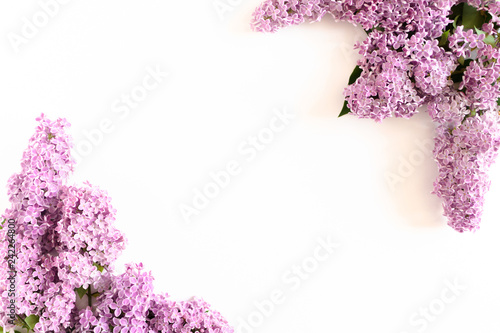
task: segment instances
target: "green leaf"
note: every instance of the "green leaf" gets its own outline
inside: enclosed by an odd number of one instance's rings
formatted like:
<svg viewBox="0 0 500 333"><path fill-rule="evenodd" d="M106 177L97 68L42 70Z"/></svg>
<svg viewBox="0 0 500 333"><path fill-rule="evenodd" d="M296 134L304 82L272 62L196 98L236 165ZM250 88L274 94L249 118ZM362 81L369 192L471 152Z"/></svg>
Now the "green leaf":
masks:
<svg viewBox="0 0 500 333"><path fill-rule="evenodd" d="M455 28L459 25L461 25L461 18L463 10L463 2L458 4L451 7L451 12L448 18L452 20L452 23L448 24L448 25L445 30L451 30Z"/></svg>
<svg viewBox="0 0 500 333"><path fill-rule="evenodd" d="M349 78L348 85L350 85L354 83L360 76L362 72L362 69L358 66L356 66L351 74Z"/></svg>
<svg viewBox="0 0 500 333"><path fill-rule="evenodd" d="M448 37L449 37L450 30L446 30L442 35L439 43L439 46L445 46L448 41Z"/></svg>
<svg viewBox="0 0 500 333"><path fill-rule="evenodd" d="M360 76L362 72L362 69L358 66L356 66L351 74L349 78L348 85L350 85L354 83ZM344 103L341 111L338 117L340 117L347 114L351 112L351 110L349 109L347 101L344 101Z"/></svg>
<svg viewBox="0 0 500 333"><path fill-rule="evenodd" d="M453 73L450 77L454 83L458 83L462 82L463 74L464 73Z"/></svg>
<svg viewBox="0 0 500 333"><path fill-rule="evenodd" d="M451 9L450 19L455 19L461 15L463 11L463 3L459 3L459 4L452 6Z"/></svg>
<svg viewBox="0 0 500 333"><path fill-rule="evenodd" d="M497 101L497 105L500 106L500 97Z"/></svg>
<svg viewBox="0 0 500 333"><path fill-rule="evenodd" d="M35 315L31 315L24 319L24 320L27 325L28 325L30 330L33 330L34 326L39 322L39 317Z"/></svg>
<svg viewBox="0 0 500 333"><path fill-rule="evenodd" d="M342 109L338 117L340 117L345 115L351 112L351 110L349 109L347 101L344 101L344 104Z"/></svg>
<svg viewBox="0 0 500 333"><path fill-rule="evenodd" d="M78 295L80 299L87 293L87 289L84 289L83 286L82 287L76 288L75 287L75 291Z"/></svg>
<svg viewBox="0 0 500 333"><path fill-rule="evenodd" d="M3 327L0 327L0 333L3 333Z"/></svg>
<svg viewBox="0 0 500 333"><path fill-rule="evenodd" d="M93 266L97 267L98 271L101 272L103 271L105 267L102 266L98 263L94 262L93 265Z"/></svg>
<svg viewBox="0 0 500 333"><path fill-rule="evenodd" d="M467 67L468 67L471 62L473 62L473 59L465 59L464 63L463 64L463 70L465 71Z"/></svg>
<svg viewBox="0 0 500 333"><path fill-rule="evenodd" d="M491 35L487 35L483 41L484 41L484 43L494 46L496 45L496 41L494 37Z"/></svg>
<svg viewBox="0 0 500 333"><path fill-rule="evenodd" d="M486 19L486 17L483 12L478 11L476 7L471 6L466 3L464 3L463 11L462 24L464 27L464 29L471 29L475 27L477 27L481 28Z"/></svg>
<svg viewBox="0 0 500 333"><path fill-rule="evenodd" d="M483 34L485 35L484 40L483 38L484 43L494 46L495 46L496 42L494 37L492 35L488 35L483 31L477 28L475 28L476 33L479 34Z"/></svg>

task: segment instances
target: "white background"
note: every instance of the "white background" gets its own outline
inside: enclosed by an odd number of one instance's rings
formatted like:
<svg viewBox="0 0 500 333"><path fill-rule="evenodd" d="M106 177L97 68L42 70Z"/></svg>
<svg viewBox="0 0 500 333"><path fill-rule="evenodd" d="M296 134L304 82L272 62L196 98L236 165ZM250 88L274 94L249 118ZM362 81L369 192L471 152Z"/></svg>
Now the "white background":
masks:
<svg viewBox="0 0 500 333"><path fill-rule="evenodd" d="M0 3L0 97L1 151L0 183L5 185L10 175L20 170L19 161L36 124L35 118L43 112L51 118L64 117L73 124L69 132L81 146L87 131L95 134L102 119L109 119L114 129L91 147L91 151L78 166L70 182L80 184L86 179L108 191L118 212L116 225L128 237L129 245L115 266L120 273L125 262L141 262L155 275L155 288L179 300L200 295L242 332L498 332L500 327L499 253L500 167L492 169L493 182L479 233L459 234L445 224L439 199L430 193L437 169L428 144L433 135L433 125L424 111L410 120L390 119L380 124L350 116L337 118L343 102L342 91L358 57L351 47L364 33L347 23L337 23L329 17L318 23L289 28L271 36L250 31L251 13L260 1L232 1L221 14L211 1L95 1L72 1L59 7L57 13L16 51L7 36L21 35L25 16L30 22L42 9L37 1L8 1ZM180 212L181 205L192 205L195 191L211 183L210 172L221 171L234 159L242 171L188 223ZM158 68L170 75L124 118L112 111L114 103L140 86L149 68ZM285 108L296 117L251 160L237 148L267 128L276 111ZM329 237L341 245L315 267L314 248ZM282 303L269 307L270 294L275 290L283 292ZM300 279L290 270L305 263L310 273ZM0 192L0 209L8 207L6 188ZM423 319L417 312L431 306L430 317ZM448 284L460 284L454 295ZM255 303L268 304L263 312Z"/></svg>

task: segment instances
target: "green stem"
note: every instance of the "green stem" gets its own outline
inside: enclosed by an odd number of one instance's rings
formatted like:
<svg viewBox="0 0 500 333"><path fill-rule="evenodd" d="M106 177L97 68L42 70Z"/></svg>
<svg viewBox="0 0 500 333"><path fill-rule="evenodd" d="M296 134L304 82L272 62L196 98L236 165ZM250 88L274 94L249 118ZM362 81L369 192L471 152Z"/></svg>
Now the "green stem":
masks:
<svg viewBox="0 0 500 333"><path fill-rule="evenodd" d="M92 308L92 297L91 290L91 286L90 284L87 290L88 302L89 307Z"/></svg>
<svg viewBox="0 0 500 333"><path fill-rule="evenodd" d="M17 317L20 322L21 326L24 326L22 327L27 328L27 332L29 333L30 331L29 325L26 322L20 315L17 315Z"/></svg>

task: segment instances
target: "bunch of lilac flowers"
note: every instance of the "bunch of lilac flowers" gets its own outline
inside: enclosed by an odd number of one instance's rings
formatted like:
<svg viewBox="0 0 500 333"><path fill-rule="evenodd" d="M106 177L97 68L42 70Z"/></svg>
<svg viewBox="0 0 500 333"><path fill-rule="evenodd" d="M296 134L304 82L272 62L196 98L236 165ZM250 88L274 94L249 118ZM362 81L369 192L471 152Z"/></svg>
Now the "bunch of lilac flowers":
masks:
<svg viewBox="0 0 500 333"><path fill-rule="evenodd" d="M34 332L111 332L115 333L196 332L231 333L232 329L221 315L202 300L195 299L183 302L171 301L166 294L154 294L152 273L143 271L142 264L127 264L125 274L113 275L113 263L125 248L127 242L124 236L114 225L116 212L107 193L88 183L82 187L68 186L67 181L75 165L70 153L72 142L64 130L71 125L65 120L50 121L43 114L38 120L39 124L22 158L22 171L9 179L8 192L11 207L5 211L0 221L15 220L15 258L8 251L9 245L5 223L0 223L0 255L5 259L0 261L0 326L5 330L20 326ZM8 289L8 279L15 275L15 317L7 310L13 298ZM86 300L86 308L76 305Z"/></svg>
<svg viewBox="0 0 500 333"><path fill-rule="evenodd" d="M500 63L496 61L500 56L500 2L493 0L410 0L406 1L386 0L267 0L255 10L251 25L255 31L274 32L283 27L294 25L307 21L319 21L327 12L337 20L345 20L363 28L368 36L364 41L355 45L362 57L354 70L344 91L345 101L340 116L351 113L361 118L369 118L379 122L388 117L410 118L424 105L436 125L434 156L438 164L439 175L434 184L434 191L443 201L444 213L450 226L459 232L478 230L483 208L484 196L490 185L488 170L497 156L500 145Z"/></svg>

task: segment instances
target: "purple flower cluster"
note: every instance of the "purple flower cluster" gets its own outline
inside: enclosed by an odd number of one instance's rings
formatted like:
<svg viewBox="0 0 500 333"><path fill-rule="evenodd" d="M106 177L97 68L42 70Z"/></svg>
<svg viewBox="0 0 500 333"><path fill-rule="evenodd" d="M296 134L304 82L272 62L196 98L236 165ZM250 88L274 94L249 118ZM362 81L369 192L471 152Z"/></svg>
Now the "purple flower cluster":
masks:
<svg viewBox="0 0 500 333"><path fill-rule="evenodd" d="M344 20L363 27L368 34L367 39L356 46L363 57L358 64L362 72L358 80L346 88L345 95L351 112L362 118L369 118L379 121L390 116L408 118L417 112L417 108L425 103L429 97L437 95L451 82L448 78L450 73L456 67L453 55L439 47L436 38L442 35L443 30L451 21L447 17L454 1L427 1L423 0L391 1L376 0L372 1L303 1L267 0L254 13L252 25L256 31L273 32L284 26L300 23L307 19L319 20L328 11L336 20Z"/></svg>
<svg viewBox="0 0 500 333"><path fill-rule="evenodd" d="M113 274L113 263L124 249L127 242L124 236L114 225L116 212L107 193L88 183L83 187L67 186L67 180L75 165L70 155L71 140L64 130L70 124L63 119L51 121L43 115L38 119L39 124L21 161L22 171L9 179L8 190L11 206L1 218L16 220L16 312L18 316L14 325L5 312L10 301L7 285L9 267L6 260L0 261L0 326L6 329L27 325L25 319L35 315L38 321L34 327L34 332L181 332L208 332L229 333L233 331L223 317L202 301L177 303L168 299L166 295L154 295L153 290L153 276L142 271L142 264L128 264L125 273L117 276ZM7 229L3 227L0 231L0 256L8 257ZM82 309L77 306L77 300L86 298L88 306Z"/></svg>
<svg viewBox="0 0 500 333"><path fill-rule="evenodd" d="M153 330L161 330L165 322L169 322L172 328L172 332L188 333L195 332L206 332L221 333L226 332L220 323L225 321L218 312L210 309L210 305L201 299L197 298L193 298L187 301L176 302L169 299L167 295L158 294L153 297L149 311L149 315L153 318L148 321L150 326Z"/></svg>
<svg viewBox="0 0 500 333"><path fill-rule="evenodd" d="M281 28L302 23L306 21L319 21L326 13L330 13L335 19L347 21L360 26L366 30L370 30L377 27L384 30L405 32L418 31L425 34L434 33L436 38L441 35L437 33L444 28L450 21L446 18L447 12L455 1L447 0L442 0L435 2L423 0L414 1L354 0L265 0L254 12L251 25L254 30L262 32L274 32Z"/></svg>
<svg viewBox="0 0 500 333"><path fill-rule="evenodd" d="M347 21L363 28L367 34L367 39L355 45L361 56L352 82L344 90L346 103L341 114L351 113L361 118L369 118L380 121L388 117L410 118L422 106L427 105L428 113L437 124L436 145L434 152L440 173L435 185L435 193L443 198L444 214L448 219L448 224L458 231L477 230L485 194L489 188L487 172L496 155L499 146L500 62L500 2L493 0L410 0L406 1L386 0L341 0L319 1L297 0L267 0L255 10L251 26L257 31L273 32L283 27L309 21L318 21L329 12L335 19ZM481 135L477 134L478 127L484 131Z"/></svg>
<svg viewBox="0 0 500 333"><path fill-rule="evenodd" d="M306 20L319 21L324 16L328 9L330 1L320 0L293 0L289 1L283 0L279 0L275 1L266 1L260 5L258 9L254 13L252 24L252 26L255 30L265 32L274 32L281 28L286 26L300 24Z"/></svg>
<svg viewBox="0 0 500 333"><path fill-rule="evenodd" d="M435 183L435 193L444 200L444 208L445 214L449 219L449 224L456 230L462 232L468 230L474 230L478 229L484 201L484 196L490 185L487 171L497 156L500 145L500 128L497 114L489 112L481 116L469 117L461 124L452 129L445 125L438 126L435 140L434 155L438 163L439 175Z"/></svg>

